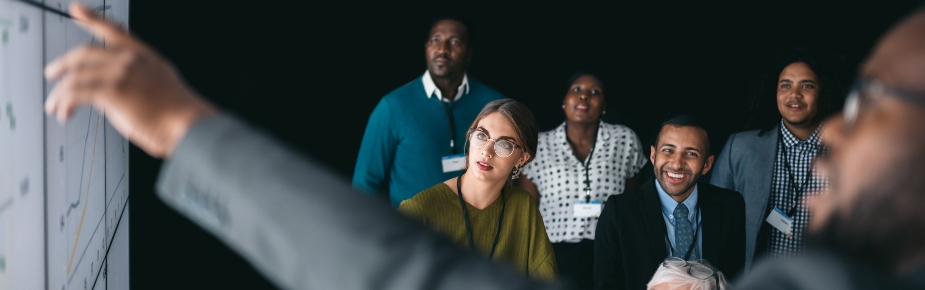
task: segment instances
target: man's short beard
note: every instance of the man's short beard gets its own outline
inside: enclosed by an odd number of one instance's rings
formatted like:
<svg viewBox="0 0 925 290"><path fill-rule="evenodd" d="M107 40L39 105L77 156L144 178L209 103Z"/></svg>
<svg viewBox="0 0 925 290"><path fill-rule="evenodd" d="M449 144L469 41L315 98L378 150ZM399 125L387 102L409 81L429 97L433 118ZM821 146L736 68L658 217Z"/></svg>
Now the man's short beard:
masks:
<svg viewBox="0 0 925 290"><path fill-rule="evenodd" d="M908 266L910 258L919 257L925 252L925 244L921 240L925 235L925 220L922 216L919 206L923 204L925 192L910 189L914 184L885 182L877 185L878 189L861 191L849 208L835 208L825 224L816 231L807 233L807 244L812 247L820 247L847 255L893 273L899 272L904 265ZM888 186L893 183L897 186Z"/></svg>

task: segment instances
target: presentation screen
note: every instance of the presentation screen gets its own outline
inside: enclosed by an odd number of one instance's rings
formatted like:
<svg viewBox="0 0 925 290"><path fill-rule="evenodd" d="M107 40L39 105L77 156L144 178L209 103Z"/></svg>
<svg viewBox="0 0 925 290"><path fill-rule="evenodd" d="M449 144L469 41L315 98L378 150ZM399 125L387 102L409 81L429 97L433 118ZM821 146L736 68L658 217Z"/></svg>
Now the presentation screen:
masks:
<svg viewBox="0 0 925 290"><path fill-rule="evenodd" d="M72 48L88 44L105 46L105 40L84 31L65 15L40 8L47 7L66 13L71 1L28 1L0 0L0 289L128 289L129 283L128 204L129 200L128 143L108 124L104 113L88 107L78 108L66 124L59 124L53 116L45 116L43 109L44 100L55 84L43 78L43 67ZM128 29L129 0L80 0L122 27Z"/></svg>

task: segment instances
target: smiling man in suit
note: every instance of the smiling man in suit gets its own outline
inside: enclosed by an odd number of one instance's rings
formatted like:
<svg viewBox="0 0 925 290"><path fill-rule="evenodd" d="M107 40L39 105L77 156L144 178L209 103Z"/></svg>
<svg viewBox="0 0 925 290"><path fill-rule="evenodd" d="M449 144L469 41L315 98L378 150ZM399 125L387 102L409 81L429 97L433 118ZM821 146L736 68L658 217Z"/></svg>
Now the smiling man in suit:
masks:
<svg viewBox="0 0 925 290"><path fill-rule="evenodd" d="M596 232L594 281L596 289L646 289L646 284L666 257L673 256L687 260L706 259L718 270L733 276L739 273L744 263L745 229L744 222L745 216L744 199L739 193L707 184L698 184L699 179L711 169L714 158L710 153L708 133L701 121L691 115L679 115L664 121L650 155L656 178L634 189L608 199L601 214Z"/></svg>

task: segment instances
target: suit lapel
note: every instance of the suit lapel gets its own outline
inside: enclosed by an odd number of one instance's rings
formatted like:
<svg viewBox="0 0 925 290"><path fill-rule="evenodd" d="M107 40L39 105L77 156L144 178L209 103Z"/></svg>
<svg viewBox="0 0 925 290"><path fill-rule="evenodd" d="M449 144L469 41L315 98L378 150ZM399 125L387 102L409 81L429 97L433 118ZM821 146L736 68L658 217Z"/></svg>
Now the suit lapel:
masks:
<svg viewBox="0 0 925 290"><path fill-rule="evenodd" d="M716 203L714 192L710 190L707 186L698 186L699 192L699 202L701 219L702 242L701 246L703 257L710 261L717 261L719 257L722 236L721 229L722 209L720 205Z"/></svg>
<svg viewBox="0 0 925 290"><path fill-rule="evenodd" d="M658 263L662 262L668 254L665 241L666 226L661 211L661 205L655 185L654 177L644 184L639 192L640 196L639 208L641 212L646 229L646 233L652 247L652 258Z"/></svg>
<svg viewBox="0 0 925 290"><path fill-rule="evenodd" d="M751 208L758 208L763 210L754 213L756 218L763 221L764 219L764 210L767 206L768 202L773 174L773 167L777 152L777 147L780 136L780 130L779 125L764 134L763 138L764 142L760 142L754 147L755 152L761 152L757 157L755 164L763 164L752 169L749 169L753 177L748 179L758 181L753 189L748 191L756 193L745 195L747 203L752 204Z"/></svg>

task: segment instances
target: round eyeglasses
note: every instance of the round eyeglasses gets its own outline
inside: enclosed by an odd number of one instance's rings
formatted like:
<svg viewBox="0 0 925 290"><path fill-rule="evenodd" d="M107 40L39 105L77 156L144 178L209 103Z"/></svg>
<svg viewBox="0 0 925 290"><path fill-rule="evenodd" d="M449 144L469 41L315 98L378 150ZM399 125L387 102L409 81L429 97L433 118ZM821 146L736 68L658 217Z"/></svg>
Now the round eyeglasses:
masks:
<svg viewBox="0 0 925 290"><path fill-rule="evenodd" d="M476 128L469 128L469 140L474 148L480 149L484 148L488 143L490 141L495 143L493 148L496 155L500 157L507 157L511 156L516 148L523 148L519 145L515 144L512 140L506 139L501 139L497 140L489 138L488 134Z"/></svg>
<svg viewBox="0 0 925 290"><path fill-rule="evenodd" d="M843 130L847 133L851 131L856 124L858 118L863 112L865 106L870 106L870 102L883 96L891 96L920 105L925 106L925 94L911 91L887 85L876 79L859 78L852 87L845 101L844 109L844 125Z"/></svg>
<svg viewBox="0 0 925 290"><path fill-rule="evenodd" d="M695 260L696 264L692 264L679 257L667 257L662 264L663 267L688 268L688 274L693 277L702 280L713 278L717 275L714 269L707 260L703 259Z"/></svg>

